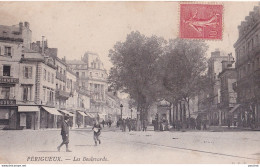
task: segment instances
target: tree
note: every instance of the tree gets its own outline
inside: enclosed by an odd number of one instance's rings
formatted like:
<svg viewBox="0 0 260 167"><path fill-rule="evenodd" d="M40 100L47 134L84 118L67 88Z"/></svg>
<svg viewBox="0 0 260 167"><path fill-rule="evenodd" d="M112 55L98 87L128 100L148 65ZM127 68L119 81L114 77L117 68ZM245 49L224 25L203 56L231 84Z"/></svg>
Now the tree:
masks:
<svg viewBox="0 0 260 167"><path fill-rule="evenodd" d="M110 61L114 64L110 71L109 80L110 84L115 88L129 94L131 98L135 100L137 104L137 109L140 113L142 120L147 116L147 112L151 104L157 99L156 96L157 91L154 90L158 84L157 75L158 64L157 62L159 58L163 53L166 41L163 39L156 36L147 37L138 32L131 32L127 37L125 42L117 42L114 46L109 52Z"/></svg>
<svg viewBox="0 0 260 167"><path fill-rule="evenodd" d="M162 91L165 92L164 97L170 102L174 104L181 100L185 100L188 104L189 120L190 118L189 101L191 97L193 97L198 93L201 88L201 84L205 81L203 75L205 74L206 66L206 59L205 55L208 47L204 42L193 40L183 40L177 38L177 39L169 41L169 45L166 48L166 54L162 57L160 62L163 67L161 78L162 82Z"/></svg>

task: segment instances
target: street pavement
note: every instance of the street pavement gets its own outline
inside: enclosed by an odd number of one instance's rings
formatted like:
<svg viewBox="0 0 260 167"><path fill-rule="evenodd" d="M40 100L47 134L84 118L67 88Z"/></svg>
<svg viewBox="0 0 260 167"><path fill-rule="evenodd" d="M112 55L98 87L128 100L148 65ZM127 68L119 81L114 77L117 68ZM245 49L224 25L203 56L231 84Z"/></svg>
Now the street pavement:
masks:
<svg viewBox="0 0 260 167"><path fill-rule="evenodd" d="M169 163L178 164L182 163L187 164L253 164L260 163L260 131L229 131L225 132L209 131L172 131L156 132L152 131L142 132L138 131L126 132L122 132L118 129L114 127L110 128L106 127L102 130L101 138L101 145L94 146L93 133L90 128L71 130L69 147L72 152L66 152L65 146L61 147L61 152L57 152L57 147L62 141L59 129L49 130L51 129L42 130L0 131L0 164L6 163L15 164L13 163L25 164L68 163L66 164L78 163L82 164L93 163L108 163L112 164L123 163L137 164L142 163Z"/></svg>

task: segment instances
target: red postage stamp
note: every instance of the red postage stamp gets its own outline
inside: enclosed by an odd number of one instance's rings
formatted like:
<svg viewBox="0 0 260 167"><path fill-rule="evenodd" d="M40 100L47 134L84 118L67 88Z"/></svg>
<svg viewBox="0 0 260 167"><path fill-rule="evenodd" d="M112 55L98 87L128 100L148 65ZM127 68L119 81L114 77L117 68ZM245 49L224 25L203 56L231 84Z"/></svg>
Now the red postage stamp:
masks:
<svg viewBox="0 0 260 167"><path fill-rule="evenodd" d="M180 38L200 39L213 40L215 39L220 40L222 39L222 27L223 5L203 4L180 4Z"/></svg>

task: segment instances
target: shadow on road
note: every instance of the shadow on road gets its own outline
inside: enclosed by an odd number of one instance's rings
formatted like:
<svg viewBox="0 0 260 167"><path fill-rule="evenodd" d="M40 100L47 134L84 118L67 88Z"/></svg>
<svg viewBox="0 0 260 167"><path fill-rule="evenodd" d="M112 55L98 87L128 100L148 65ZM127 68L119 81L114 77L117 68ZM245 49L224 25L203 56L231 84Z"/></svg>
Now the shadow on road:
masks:
<svg viewBox="0 0 260 167"><path fill-rule="evenodd" d="M60 152L58 151L50 151L46 150L48 151L36 151L39 152Z"/></svg>
<svg viewBox="0 0 260 167"><path fill-rule="evenodd" d="M74 146L84 147L88 147L91 146L89 147L96 146L94 144L92 145L76 145Z"/></svg>

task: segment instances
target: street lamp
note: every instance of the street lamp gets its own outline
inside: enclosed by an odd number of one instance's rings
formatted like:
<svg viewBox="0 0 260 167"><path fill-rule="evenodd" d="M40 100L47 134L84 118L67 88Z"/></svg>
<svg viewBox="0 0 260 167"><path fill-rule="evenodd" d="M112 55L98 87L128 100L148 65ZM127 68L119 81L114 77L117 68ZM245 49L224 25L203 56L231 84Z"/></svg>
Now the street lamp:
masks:
<svg viewBox="0 0 260 167"><path fill-rule="evenodd" d="M131 120L132 118L132 114L133 110L131 108Z"/></svg>
<svg viewBox="0 0 260 167"><path fill-rule="evenodd" d="M124 105L120 104L121 112L121 120L122 118L122 112L123 106Z"/></svg>

